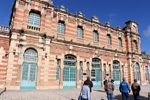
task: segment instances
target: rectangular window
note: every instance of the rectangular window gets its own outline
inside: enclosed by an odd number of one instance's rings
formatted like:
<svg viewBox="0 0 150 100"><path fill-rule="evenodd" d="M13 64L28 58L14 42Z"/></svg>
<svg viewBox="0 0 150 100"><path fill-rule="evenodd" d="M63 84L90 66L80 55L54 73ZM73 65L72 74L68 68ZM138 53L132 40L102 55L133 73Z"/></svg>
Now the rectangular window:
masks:
<svg viewBox="0 0 150 100"><path fill-rule="evenodd" d="M107 35L107 44L110 45L111 43L111 39L109 35Z"/></svg>
<svg viewBox="0 0 150 100"><path fill-rule="evenodd" d="M120 38L118 38L118 43L119 47L122 47L122 42Z"/></svg>
<svg viewBox="0 0 150 100"><path fill-rule="evenodd" d="M87 77L89 77L89 62L87 62Z"/></svg>
<svg viewBox="0 0 150 100"><path fill-rule="evenodd" d="M98 33L95 31L93 31L93 41L98 42Z"/></svg>
<svg viewBox="0 0 150 100"><path fill-rule="evenodd" d="M82 81L82 62L81 60L80 65L79 76L79 80Z"/></svg>
<svg viewBox="0 0 150 100"><path fill-rule="evenodd" d="M56 76L56 80L59 81L60 79L60 59L58 59L57 62L57 69Z"/></svg>
<svg viewBox="0 0 150 100"><path fill-rule="evenodd" d="M41 18L40 14L34 12L30 12L28 22L28 24L38 26L40 26L40 22Z"/></svg>
<svg viewBox="0 0 150 100"><path fill-rule="evenodd" d="M137 48L136 41L133 41L134 49L135 51Z"/></svg>
<svg viewBox="0 0 150 100"><path fill-rule="evenodd" d="M109 63L109 78L111 78L111 65Z"/></svg>
<svg viewBox="0 0 150 100"><path fill-rule="evenodd" d="M65 30L65 26L64 22L60 21L58 23L58 28L57 29L58 33L64 34Z"/></svg>
<svg viewBox="0 0 150 100"><path fill-rule="evenodd" d="M79 38L83 38L83 32L82 27L79 27L78 25L77 30L77 37Z"/></svg>
<svg viewBox="0 0 150 100"><path fill-rule="evenodd" d="M104 70L103 74L105 79L106 68L105 63L103 66Z"/></svg>

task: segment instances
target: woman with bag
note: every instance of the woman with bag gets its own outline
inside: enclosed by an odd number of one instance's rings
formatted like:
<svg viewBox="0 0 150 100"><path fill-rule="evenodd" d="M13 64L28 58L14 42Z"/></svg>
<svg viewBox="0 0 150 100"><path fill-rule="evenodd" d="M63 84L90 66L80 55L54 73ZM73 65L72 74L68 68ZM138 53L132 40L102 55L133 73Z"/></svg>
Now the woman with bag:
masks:
<svg viewBox="0 0 150 100"><path fill-rule="evenodd" d="M82 100L91 100L91 97L89 85L90 83L87 81L86 81L82 88ZM81 94L80 93L80 95L81 95Z"/></svg>

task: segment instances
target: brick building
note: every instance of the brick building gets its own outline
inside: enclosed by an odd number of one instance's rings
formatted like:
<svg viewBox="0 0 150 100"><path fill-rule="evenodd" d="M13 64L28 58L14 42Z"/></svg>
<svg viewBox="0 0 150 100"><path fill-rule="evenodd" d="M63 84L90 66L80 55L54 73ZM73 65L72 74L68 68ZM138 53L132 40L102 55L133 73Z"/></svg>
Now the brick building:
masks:
<svg viewBox="0 0 150 100"><path fill-rule="evenodd" d="M124 76L129 84L133 83L135 77L141 85L149 84L150 76L150 56L141 54L140 42L141 42L139 33L138 32L138 23L134 21L127 21L125 27L121 28L120 27L114 28L108 22L105 24L100 23L98 18L94 15L90 20L84 17L80 11L78 14L73 14L66 11L64 5L59 8L55 8L52 1L46 0L15 0L12 10L9 27L4 26L0 25L0 88L15 89L17 90L22 89L52 89L75 88L80 88L87 76L90 76L94 84L94 87L99 87L103 86L104 77L109 77L115 80L115 86L118 86Z"/></svg>

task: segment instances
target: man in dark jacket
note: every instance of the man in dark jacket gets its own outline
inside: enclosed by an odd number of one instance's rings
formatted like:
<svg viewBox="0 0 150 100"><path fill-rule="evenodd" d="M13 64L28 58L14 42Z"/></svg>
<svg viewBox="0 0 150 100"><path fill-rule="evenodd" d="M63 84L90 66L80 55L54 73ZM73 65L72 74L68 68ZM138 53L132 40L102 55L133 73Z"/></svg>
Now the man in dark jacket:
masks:
<svg viewBox="0 0 150 100"><path fill-rule="evenodd" d="M90 80L90 76L89 78L88 76L86 81L84 81L84 86L85 84L85 82L88 81L89 83L90 92L93 90L91 89L93 86L92 80L91 82Z"/></svg>
<svg viewBox="0 0 150 100"><path fill-rule="evenodd" d="M125 78L123 78L123 82L120 83L120 85L119 89L122 94L122 100L129 100L129 95L128 90L130 93L130 88L127 82L125 82Z"/></svg>
<svg viewBox="0 0 150 100"><path fill-rule="evenodd" d="M131 87L133 93L134 99L135 100L139 100L139 92L141 89L139 84L138 84L136 79L134 79L134 82Z"/></svg>

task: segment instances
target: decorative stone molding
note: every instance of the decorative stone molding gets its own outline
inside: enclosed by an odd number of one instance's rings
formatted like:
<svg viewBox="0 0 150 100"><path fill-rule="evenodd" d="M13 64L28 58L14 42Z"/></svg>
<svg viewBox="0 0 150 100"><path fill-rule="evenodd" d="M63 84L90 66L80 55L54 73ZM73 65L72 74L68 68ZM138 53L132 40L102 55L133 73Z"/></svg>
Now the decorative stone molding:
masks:
<svg viewBox="0 0 150 100"><path fill-rule="evenodd" d="M80 12L79 11L78 16L83 17L82 12Z"/></svg>
<svg viewBox="0 0 150 100"><path fill-rule="evenodd" d="M107 21L106 26L110 27L110 23L108 22Z"/></svg>
<svg viewBox="0 0 150 100"><path fill-rule="evenodd" d="M99 24L99 20L97 16L93 16L91 20L95 22L98 22Z"/></svg>
<svg viewBox="0 0 150 100"><path fill-rule="evenodd" d="M117 30L119 30L120 32L121 29L119 25L117 28Z"/></svg>
<svg viewBox="0 0 150 100"><path fill-rule="evenodd" d="M65 6L62 5L60 8L61 11L65 11Z"/></svg>

